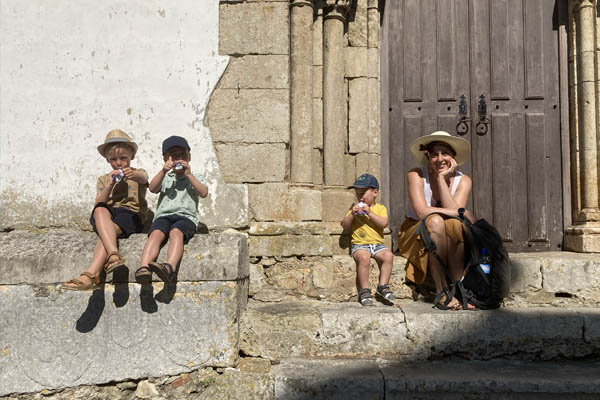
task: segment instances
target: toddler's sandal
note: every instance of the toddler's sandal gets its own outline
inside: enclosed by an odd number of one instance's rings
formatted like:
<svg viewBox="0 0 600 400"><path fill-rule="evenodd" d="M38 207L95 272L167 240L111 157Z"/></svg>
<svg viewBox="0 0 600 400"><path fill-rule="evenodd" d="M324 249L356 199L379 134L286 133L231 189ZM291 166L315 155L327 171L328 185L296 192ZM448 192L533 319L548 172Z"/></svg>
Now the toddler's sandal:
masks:
<svg viewBox="0 0 600 400"><path fill-rule="evenodd" d="M162 263L150 262L149 267L152 272L156 273L161 280L166 283L170 283L174 281L175 272L172 267L169 263Z"/></svg>
<svg viewBox="0 0 600 400"><path fill-rule="evenodd" d="M136 270L135 275L136 282L141 283L147 283L151 282L152 273L148 266L142 266Z"/></svg>

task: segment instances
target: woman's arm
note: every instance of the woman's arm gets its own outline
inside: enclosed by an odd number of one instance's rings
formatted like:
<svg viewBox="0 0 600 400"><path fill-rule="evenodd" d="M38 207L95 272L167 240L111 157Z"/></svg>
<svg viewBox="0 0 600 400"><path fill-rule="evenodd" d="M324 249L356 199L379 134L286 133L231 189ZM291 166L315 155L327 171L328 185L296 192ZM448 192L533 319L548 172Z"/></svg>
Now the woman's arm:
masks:
<svg viewBox="0 0 600 400"><path fill-rule="evenodd" d="M464 207L468 198L471 187L471 181L469 177L463 174L460 182L454 197L454 201L457 207L431 207L427 205L423 188L423 178L419 169L413 169L408 174L408 198L417 217L421 219L432 213L437 212L450 216L458 216L458 207Z"/></svg>

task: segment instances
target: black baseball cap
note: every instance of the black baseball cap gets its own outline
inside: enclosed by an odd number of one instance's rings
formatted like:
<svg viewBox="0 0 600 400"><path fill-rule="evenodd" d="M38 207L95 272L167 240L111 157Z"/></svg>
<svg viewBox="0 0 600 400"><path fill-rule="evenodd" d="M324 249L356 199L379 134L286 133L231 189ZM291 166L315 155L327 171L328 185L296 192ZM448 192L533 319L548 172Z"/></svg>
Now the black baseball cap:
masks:
<svg viewBox="0 0 600 400"><path fill-rule="evenodd" d="M379 185L378 181L373 175L367 174L363 174L357 178L352 186L354 188L366 188L371 187L377 189L379 189Z"/></svg>
<svg viewBox="0 0 600 400"><path fill-rule="evenodd" d="M175 147L180 147L185 148L189 151L191 150L189 145L185 138L178 136L171 136L169 137L163 141L162 146L162 150L163 156L170 148Z"/></svg>

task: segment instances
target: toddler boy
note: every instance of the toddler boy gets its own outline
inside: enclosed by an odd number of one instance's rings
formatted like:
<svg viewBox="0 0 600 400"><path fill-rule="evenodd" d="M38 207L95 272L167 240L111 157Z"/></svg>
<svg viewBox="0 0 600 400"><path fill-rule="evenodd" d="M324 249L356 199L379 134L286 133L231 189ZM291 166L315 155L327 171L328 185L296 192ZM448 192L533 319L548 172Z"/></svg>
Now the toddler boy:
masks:
<svg viewBox="0 0 600 400"><path fill-rule="evenodd" d="M370 259L375 259L380 269L379 283L377 287L377 294L390 302L396 299L388 284L390 279L393 263L393 254L384 244L383 230L388 224L387 208L383 205L376 203L379 187L377 179L369 174L363 174L356 179L353 186L358 204L353 204L341 222L342 227L346 230L351 229L352 233L352 255L357 265L357 277L360 287L358 297L361 304L368 307L373 304L371 291L368 286Z"/></svg>
<svg viewBox="0 0 600 400"><path fill-rule="evenodd" d="M154 220L141 256L141 267L135 272L136 280L141 283L150 282L152 272L156 273L160 279L167 283L174 282L178 264L182 258L184 245L194 236L199 221L198 208L199 197L206 198L209 189L199 174L192 172L189 162L191 159L189 143L181 136L172 136L163 141L162 147L163 158L165 162L163 167L150 182L149 189L152 193L160 193ZM167 263L159 263L155 262L159 254L161 245L168 240Z"/></svg>

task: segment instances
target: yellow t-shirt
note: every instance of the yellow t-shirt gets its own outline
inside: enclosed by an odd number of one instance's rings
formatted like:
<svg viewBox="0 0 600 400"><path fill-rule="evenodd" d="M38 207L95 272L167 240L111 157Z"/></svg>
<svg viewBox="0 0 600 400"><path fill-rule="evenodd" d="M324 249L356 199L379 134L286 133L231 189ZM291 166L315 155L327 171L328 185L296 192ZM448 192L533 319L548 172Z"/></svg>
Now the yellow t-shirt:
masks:
<svg viewBox="0 0 600 400"><path fill-rule="evenodd" d="M108 198L107 204L112 207L120 207L128 209L139 214L144 222L148 212L146 199L145 199L148 183L141 185L134 181L133 180L125 179L114 186ZM98 195L108 184L110 177L108 174L98 177L96 187ZM146 171L140 168L132 168L132 170L145 173L147 175Z"/></svg>
<svg viewBox="0 0 600 400"><path fill-rule="evenodd" d="M383 228L381 228L371 221L367 215L355 215L351 226L352 234L352 244L384 244ZM372 213L378 216L386 217L388 216L386 206L375 202L370 208ZM350 215L353 209L349 209L346 216Z"/></svg>

